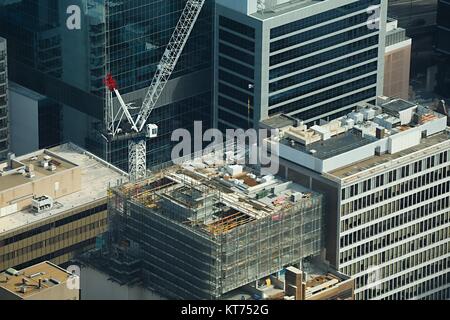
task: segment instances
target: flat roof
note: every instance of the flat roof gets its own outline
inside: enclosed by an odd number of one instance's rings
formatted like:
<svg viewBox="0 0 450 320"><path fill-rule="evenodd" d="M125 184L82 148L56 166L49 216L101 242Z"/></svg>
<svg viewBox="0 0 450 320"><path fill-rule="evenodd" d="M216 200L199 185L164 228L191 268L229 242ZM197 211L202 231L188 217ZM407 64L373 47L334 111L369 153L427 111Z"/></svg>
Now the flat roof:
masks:
<svg viewBox="0 0 450 320"><path fill-rule="evenodd" d="M305 153L314 154L314 157L323 160L331 158L335 156L355 149L373 142L375 140L363 137L354 130L349 130L349 131L333 137L327 140L319 141L309 144L306 146L300 143L295 141L291 143L291 139L285 138L279 142L283 144L294 148Z"/></svg>
<svg viewBox="0 0 450 320"><path fill-rule="evenodd" d="M270 144L281 143L281 157L310 169L324 174L328 173L329 178L335 177L341 179L374 166L383 159L392 159L400 157L407 152L413 152L416 148L421 149L428 144L436 144L433 137L441 132L443 137L448 137L449 132L446 117L427 107L399 99L395 99L389 103L376 106L369 104L357 106L357 110L346 115L322 124L309 127L301 124L296 128L289 127L281 130L278 136L271 137ZM365 161L368 159L376 164L360 168L357 164ZM410 109L404 113L400 111Z"/></svg>
<svg viewBox="0 0 450 320"><path fill-rule="evenodd" d="M442 132L422 139L421 143L405 150L391 154L374 155L367 159L359 162L353 163L352 164L327 173L326 174L342 179L350 177L364 172L367 174L371 174L377 172L376 167L379 166L384 169L390 162L401 159L405 162L411 162L418 158L417 157L416 153L444 142L448 142L450 145L449 132Z"/></svg>
<svg viewBox="0 0 450 320"><path fill-rule="evenodd" d="M20 297L25 298L61 284L65 284L71 275L72 274L50 262L46 261L18 271L13 269L8 269L4 272L0 274L0 290L5 290L11 292ZM13 270L19 273L16 275L8 274L8 270ZM39 279L41 279L41 286L39 289ZM21 290L24 288L24 292Z"/></svg>
<svg viewBox="0 0 450 320"><path fill-rule="evenodd" d="M126 173L76 146L69 143L49 149L50 152L62 159L70 159L70 163L80 167L81 171L81 190L77 192L55 199L55 204L53 208L43 212L38 215L33 214L29 208L0 218L0 234L11 231L65 212L68 210L105 198L107 195L108 186L114 186L129 179Z"/></svg>
<svg viewBox="0 0 450 320"><path fill-rule="evenodd" d="M263 13L259 11L250 15L254 17L263 20L279 16L299 9L305 8L310 6L325 1L323 0L292 0L283 4L275 5L273 8L264 10Z"/></svg>
<svg viewBox="0 0 450 320"><path fill-rule="evenodd" d="M397 112L403 111L414 107L418 105L417 104L401 99L396 99L383 104L382 103L382 108L388 111Z"/></svg>
<svg viewBox="0 0 450 320"><path fill-rule="evenodd" d="M77 167L77 165L64 158L58 157L47 150L42 150L26 155L14 159L14 168L18 168L25 166L33 165L34 169L33 171L35 175L33 178L28 178L21 174L7 174L0 177L0 192L12 188L39 180L39 179L60 173L72 168ZM55 170L53 171L48 170L40 166L40 162L47 156L51 157L50 164L55 164ZM0 164L0 168L5 168L8 162L4 162Z"/></svg>
<svg viewBox="0 0 450 320"><path fill-rule="evenodd" d="M211 234L219 234L228 232L238 226L285 212L298 212L301 208L315 205L315 199L321 198L320 194L294 182L270 175L262 176L252 167L241 165L232 165L239 159L235 154L228 164L225 160L214 158L210 153L200 157L186 160L182 163L168 166L161 170L153 172L153 176L148 179L134 183L125 184L115 189L120 195L134 202L152 209L156 214L164 214L168 209L177 214L169 218L181 221L204 233ZM181 210L173 210L174 206Z"/></svg>
<svg viewBox="0 0 450 320"><path fill-rule="evenodd" d="M284 114L280 114L271 117L267 119L261 121L262 124L268 126L266 127L275 128L282 128L290 126L294 126L297 122L298 121L294 118Z"/></svg>

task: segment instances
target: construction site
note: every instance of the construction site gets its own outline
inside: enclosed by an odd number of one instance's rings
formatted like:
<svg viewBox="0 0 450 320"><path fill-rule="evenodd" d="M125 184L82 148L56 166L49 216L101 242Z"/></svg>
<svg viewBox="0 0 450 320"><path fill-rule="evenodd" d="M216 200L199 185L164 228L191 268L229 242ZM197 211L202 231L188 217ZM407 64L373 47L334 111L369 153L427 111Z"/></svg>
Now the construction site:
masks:
<svg viewBox="0 0 450 320"><path fill-rule="evenodd" d="M281 271L285 266L300 265L303 258L320 254L322 235L323 196L290 181L284 181L272 176L258 176L256 169L240 166L236 161L222 161L209 155L175 165L169 165L153 174L148 178L135 183L128 183L110 190L108 203L110 223L110 252L119 251L139 260L140 277L144 285L170 298L195 299L218 299L227 292Z"/></svg>

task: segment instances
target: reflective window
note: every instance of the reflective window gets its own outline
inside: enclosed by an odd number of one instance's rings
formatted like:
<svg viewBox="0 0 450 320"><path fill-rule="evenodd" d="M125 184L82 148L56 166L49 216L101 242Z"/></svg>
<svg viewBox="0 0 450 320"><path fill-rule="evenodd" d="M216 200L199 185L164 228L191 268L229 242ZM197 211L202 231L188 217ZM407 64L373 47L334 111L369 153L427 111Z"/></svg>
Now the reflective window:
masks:
<svg viewBox="0 0 450 320"><path fill-rule="evenodd" d="M372 5L379 5L381 0L360 0L344 6L318 14L309 17L301 20L297 21L275 28L271 30L271 39L293 32L333 19L365 9Z"/></svg>

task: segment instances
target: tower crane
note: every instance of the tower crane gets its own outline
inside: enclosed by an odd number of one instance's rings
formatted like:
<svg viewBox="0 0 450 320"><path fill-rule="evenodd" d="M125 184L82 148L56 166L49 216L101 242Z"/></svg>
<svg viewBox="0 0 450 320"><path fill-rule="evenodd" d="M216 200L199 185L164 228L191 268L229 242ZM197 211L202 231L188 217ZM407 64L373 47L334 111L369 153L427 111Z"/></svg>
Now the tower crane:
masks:
<svg viewBox="0 0 450 320"><path fill-rule="evenodd" d="M147 124L147 121L151 114L172 73L173 72L206 0L187 0L185 7L163 54L136 118L130 114L131 104L126 104L119 92L117 83L111 74L107 75L104 82L111 93L115 94L119 102L120 106L115 115L112 116L112 120L120 123L124 115L131 126L131 132L141 133L145 130L145 136L133 141L129 140L129 168L130 180L135 181L146 177L146 142L145 137L150 138L156 138L159 127L155 124ZM113 125L108 129L113 136L121 132L119 127Z"/></svg>

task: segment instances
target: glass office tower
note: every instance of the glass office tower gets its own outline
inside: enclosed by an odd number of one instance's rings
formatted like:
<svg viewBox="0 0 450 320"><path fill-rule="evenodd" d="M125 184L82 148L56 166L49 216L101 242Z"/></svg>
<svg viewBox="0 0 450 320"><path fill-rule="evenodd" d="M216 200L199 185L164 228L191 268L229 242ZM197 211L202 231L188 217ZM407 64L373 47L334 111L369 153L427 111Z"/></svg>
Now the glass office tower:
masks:
<svg viewBox="0 0 450 320"><path fill-rule="evenodd" d="M185 5L186 0L127 0L123 1L107 0L17 0L0 2L0 35L8 39L11 53L10 66L11 80L48 97L62 105L62 140L75 142L123 169L127 169L128 143L127 139L113 140L106 131L106 90L103 83L104 75L109 72L116 78L121 92L127 102L132 102L139 106L169 39ZM176 69L149 121L159 125L159 137L148 142L148 166L169 160L171 149L171 132L177 128L192 129L194 120L202 120L205 127L209 127L211 121L212 99L211 78L213 1L207 1L203 11L183 52ZM81 9L80 29L72 27L76 12L72 10L74 5Z"/></svg>
<svg viewBox="0 0 450 320"><path fill-rule="evenodd" d="M280 113L289 114L310 124L321 119L329 120L345 114L359 102L373 102L376 96L382 93L387 2L380 0L290 1L282 0L266 1L265 5L251 0L217 0L215 46L215 51L218 56L215 68L217 85L215 89L216 108L215 121L220 128L256 126L262 120Z"/></svg>

